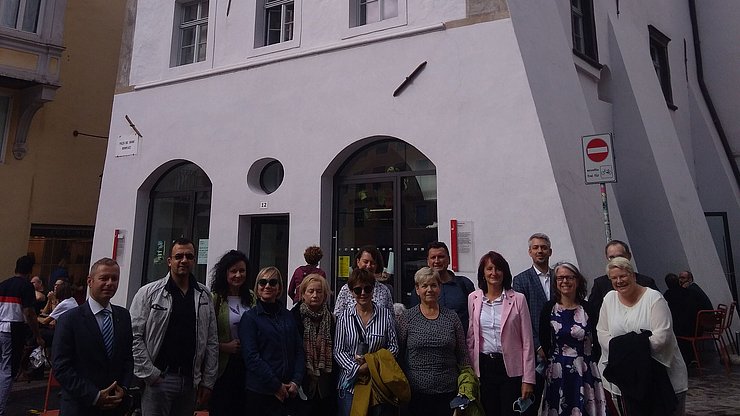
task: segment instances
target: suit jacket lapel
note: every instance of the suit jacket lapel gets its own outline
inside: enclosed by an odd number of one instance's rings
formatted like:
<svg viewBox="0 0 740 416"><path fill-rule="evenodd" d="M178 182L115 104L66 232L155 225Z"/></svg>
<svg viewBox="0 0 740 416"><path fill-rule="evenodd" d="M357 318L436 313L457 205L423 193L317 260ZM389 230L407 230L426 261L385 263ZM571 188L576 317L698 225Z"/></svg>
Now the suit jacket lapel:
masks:
<svg viewBox="0 0 740 416"><path fill-rule="evenodd" d="M503 333L505 324L510 313L512 309L514 296L513 291L509 290L504 290L503 295L503 304L501 326L502 335ZM503 334L502 337L503 339Z"/></svg>
<svg viewBox="0 0 740 416"><path fill-rule="evenodd" d="M104 352L105 356L105 348L103 340L101 331L96 318L93 314L90 307L88 302L85 302L82 312L83 321L85 326L91 335L94 343L98 344L98 349Z"/></svg>
<svg viewBox="0 0 740 416"><path fill-rule="evenodd" d="M547 295L544 290L542 283L538 274L535 270L534 265L530 270L532 278L532 282L537 288L536 290L539 295L539 298L543 304L548 300ZM552 279L552 273L550 273L551 277Z"/></svg>

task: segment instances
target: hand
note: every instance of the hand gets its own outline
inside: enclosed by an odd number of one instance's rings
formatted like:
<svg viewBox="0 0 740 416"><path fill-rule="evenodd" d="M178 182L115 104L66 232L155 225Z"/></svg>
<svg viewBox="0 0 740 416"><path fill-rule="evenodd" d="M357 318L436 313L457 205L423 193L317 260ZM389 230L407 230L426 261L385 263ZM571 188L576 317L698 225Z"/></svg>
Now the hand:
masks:
<svg viewBox="0 0 740 416"><path fill-rule="evenodd" d="M281 384L280 388L274 393L274 396L281 402L283 402L288 396L288 391L285 384Z"/></svg>
<svg viewBox="0 0 740 416"><path fill-rule="evenodd" d="M47 295L47 300L52 302L56 301L56 297L54 291L49 291Z"/></svg>
<svg viewBox="0 0 740 416"><path fill-rule="evenodd" d="M35 338L37 346L39 346L43 348L45 348L45 342L43 338L39 335L38 334Z"/></svg>
<svg viewBox="0 0 740 416"><path fill-rule="evenodd" d="M358 370L357 369L357 374L362 376L370 374L369 373L369 368L367 363L366 362L362 364L361 364Z"/></svg>
<svg viewBox="0 0 740 416"><path fill-rule="evenodd" d="M292 382L288 384L283 384L286 388L289 397L292 398L296 397L298 393L298 386L293 382Z"/></svg>
<svg viewBox="0 0 740 416"><path fill-rule="evenodd" d="M543 349L540 347L537 351L538 361L545 361L547 358Z"/></svg>
<svg viewBox="0 0 740 416"><path fill-rule="evenodd" d="M521 396L522 398L526 398L534 395L534 385L532 384L522 382L521 387Z"/></svg>
<svg viewBox="0 0 740 416"><path fill-rule="evenodd" d="M240 347L240 342L237 338L229 342L219 344L220 350L225 353L231 354L235 354L239 352L240 352L241 348Z"/></svg>
<svg viewBox="0 0 740 416"><path fill-rule="evenodd" d="M356 364L357 362L360 366L361 365L366 363L365 357L362 355L355 355L354 360L355 358Z"/></svg>
<svg viewBox="0 0 740 416"><path fill-rule="evenodd" d="M115 381L108 387L100 391L98 399L96 403L96 407L103 409L111 409L116 407L122 402L124 395L124 391L121 387L117 385L117 381Z"/></svg>
<svg viewBox="0 0 740 416"><path fill-rule="evenodd" d="M202 385L198 387L196 403L196 407L201 408L205 406L208 402L211 396L212 390L209 388Z"/></svg>

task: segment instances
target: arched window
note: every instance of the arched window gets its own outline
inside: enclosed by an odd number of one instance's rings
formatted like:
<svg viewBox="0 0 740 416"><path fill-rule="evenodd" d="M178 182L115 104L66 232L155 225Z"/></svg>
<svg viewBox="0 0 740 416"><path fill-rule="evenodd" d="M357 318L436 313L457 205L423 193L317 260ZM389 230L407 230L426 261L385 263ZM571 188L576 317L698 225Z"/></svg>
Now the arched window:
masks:
<svg viewBox="0 0 740 416"><path fill-rule="evenodd" d="M339 264L335 288L339 288L348 276L349 267L354 267L354 256L362 245L374 245L382 252L388 283L393 287L394 299L408 304L414 286L413 275L421 267L426 265L426 247L429 242L438 240L437 197L436 186L436 166L416 148L402 141L388 137L360 149L347 159L335 176L335 215L334 234L336 238L336 258L334 264Z"/></svg>
<svg viewBox="0 0 740 416"><path fill-rule="evenodd" d="M167 263L173 240L180 237L191 238L194 243L196 255L193 272L200 283L205 283L207 268L205 254L207 254L211 203L211 181L202 169L192 163L183 163L174 167L162 175L151 191L147 231L147 243L145 261L143 269L142 285L164 277L169 270Z"/></svg>

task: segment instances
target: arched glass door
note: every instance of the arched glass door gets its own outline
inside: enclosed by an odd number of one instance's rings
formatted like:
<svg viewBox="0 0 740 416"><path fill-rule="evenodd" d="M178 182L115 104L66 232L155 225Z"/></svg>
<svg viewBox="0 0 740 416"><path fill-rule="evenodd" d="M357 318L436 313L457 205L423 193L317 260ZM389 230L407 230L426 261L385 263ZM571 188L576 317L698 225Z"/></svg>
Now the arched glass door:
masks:
<svg viewBox="0 0 740 416"><path fill-rule="evenodd" d="M393 290L395 301L408 304L414 286L413 275L418 269L426 264L426 244L438 240L436 169L433 163L414 147L396 139L389 138L374 143L359 150L346 161L335 177L335 260L335 289L346 283L350 267L354 267L354 256L362 245L374 245L381 251Z"/></svg>
<svg viewBox="0 0 740 416"><path fill-rule="evenodd" d="M207 271L207 260L211 197L211 181L202 169L191 163L184 163L173 168L164 174L151 191L147 236L146 257L143 270L142 285L164 277L169 270L167 261L174 239L181 237L191 238L194 242L196 254L194 274L200 283L205 283Z"/></svg>

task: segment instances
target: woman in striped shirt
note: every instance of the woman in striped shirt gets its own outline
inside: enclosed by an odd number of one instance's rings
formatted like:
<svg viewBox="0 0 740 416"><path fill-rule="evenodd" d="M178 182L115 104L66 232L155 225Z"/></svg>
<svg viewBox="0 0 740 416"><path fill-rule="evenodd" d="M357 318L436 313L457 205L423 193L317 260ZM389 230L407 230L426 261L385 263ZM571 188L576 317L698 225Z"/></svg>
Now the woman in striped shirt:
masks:
<svg viewBox="0 0 740 416"><path fill-rule="evenodd" d="M379 306L372 301L375 279L372 273L367 270L358 268L353 270L347 284L356 303L353 307L348 308L338 317L334 350L335 358L340 368L338 383L339 394L338 404L339 416L346 416L350 414L354 392L354 384L358 376L368 375L368 367L363 356L383 348L388 350L396 357L398 350L394 319L391 310Z"/></svg>

